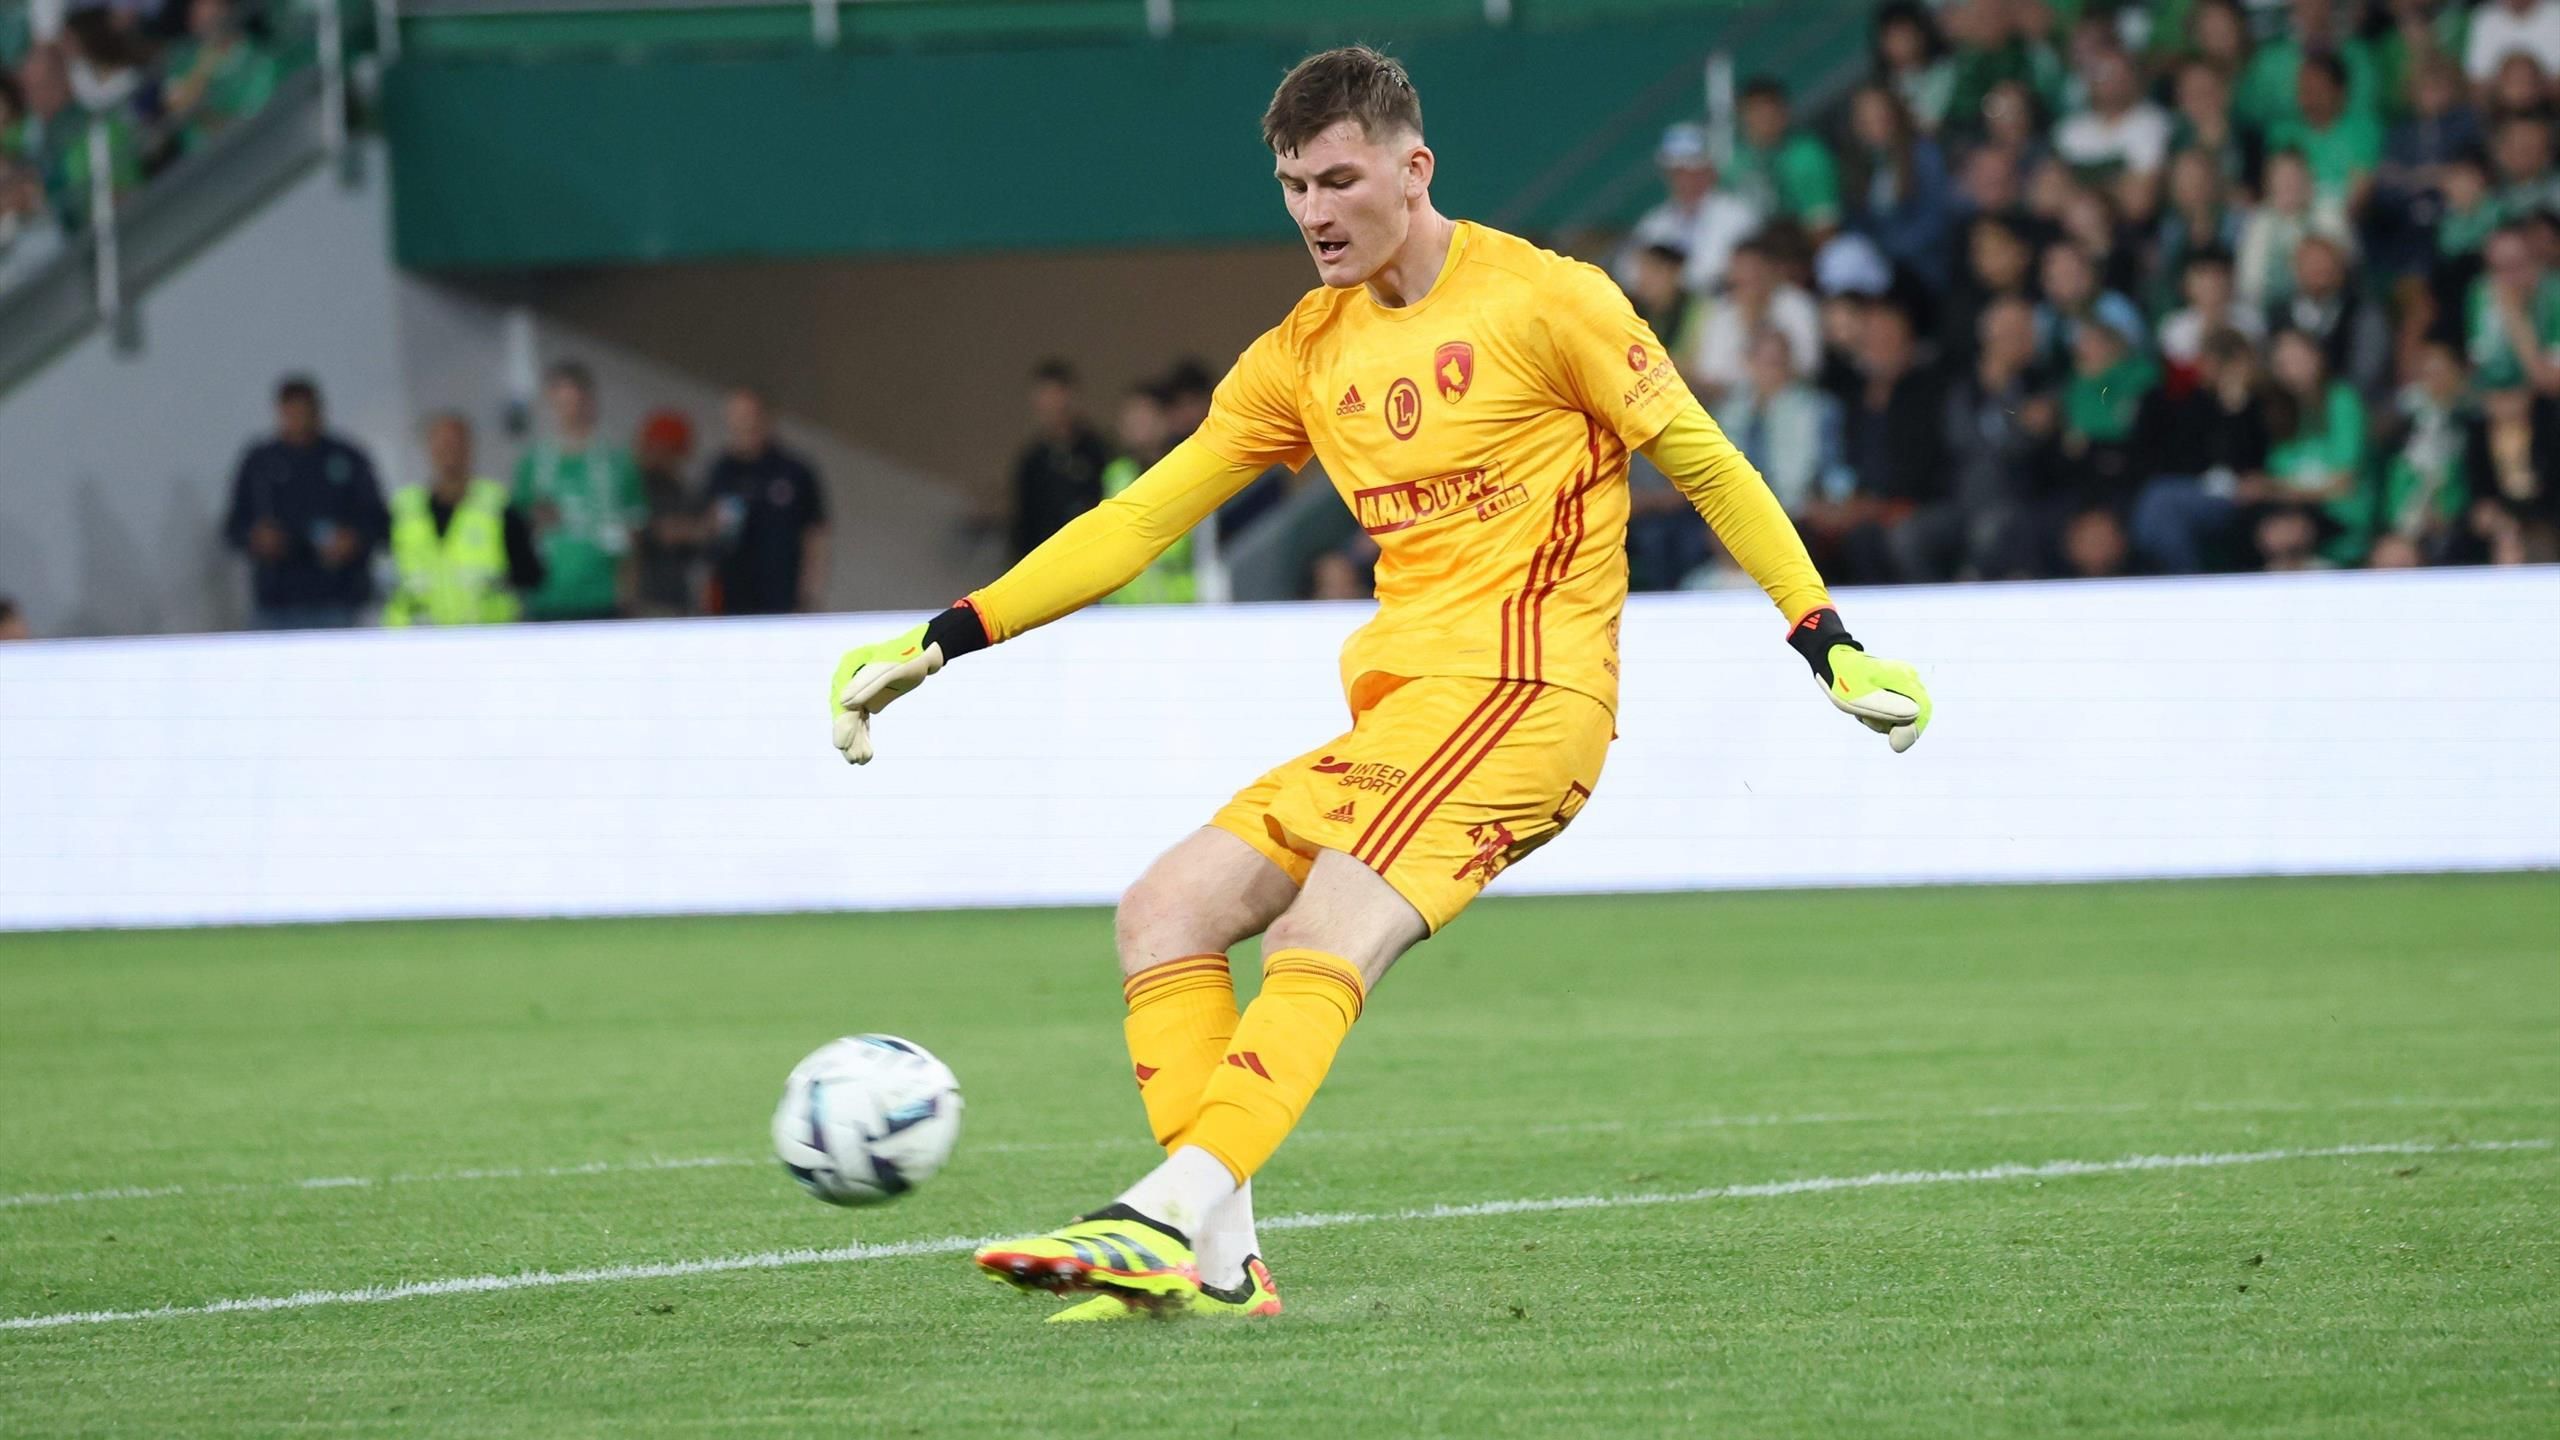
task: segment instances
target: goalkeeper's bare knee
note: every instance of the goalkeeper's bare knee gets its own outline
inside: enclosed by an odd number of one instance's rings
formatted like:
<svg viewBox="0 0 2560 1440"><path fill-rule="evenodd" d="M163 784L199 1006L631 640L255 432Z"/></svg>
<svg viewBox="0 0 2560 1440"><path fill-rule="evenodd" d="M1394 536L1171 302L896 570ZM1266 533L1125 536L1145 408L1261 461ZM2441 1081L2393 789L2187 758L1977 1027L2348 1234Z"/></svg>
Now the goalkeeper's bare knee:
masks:
<svg viewBox="0 0 2560 1440"><path fill-rule="evenodd" d="M1122 896L1114 921L1122 974L1131 976L1178 957L1222 952L1263 931L1298 897L1294 883L1267 858L1224 831L1203 828L1158 858Z"/></svg>
<svg viewBox="0 0 2560 1440"><path fill-rule="evenodd" d="M1265 936L1265 954L1284 949L1307 949L1340 958L1359 971L1364 985L1373 986L1402 954L1428 936L1429 928L1416 908L1383 878L1346 853L1321 850L1303 889L1283 914L1270 925Z"/></svg>

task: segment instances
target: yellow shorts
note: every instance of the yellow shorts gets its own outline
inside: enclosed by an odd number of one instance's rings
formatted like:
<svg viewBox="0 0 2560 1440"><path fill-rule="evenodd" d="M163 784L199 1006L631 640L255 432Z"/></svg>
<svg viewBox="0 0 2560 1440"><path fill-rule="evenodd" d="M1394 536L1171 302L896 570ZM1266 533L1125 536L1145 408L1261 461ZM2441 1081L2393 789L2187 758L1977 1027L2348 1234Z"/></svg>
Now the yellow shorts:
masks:
<svg viewBox="0 0 2560 1440"><path fill-rule="evenodd" d="M1615 729L1607 707L1578 691L1528 681L1369 676L1354 693L1352 730L1272 770L1237 794L1210 822L1264 853L1302 885L1320 848L1342 851L1363 862L1408 900L1435 932L1460 912L1497 873L1564 830L1592 793Z"/></svg>

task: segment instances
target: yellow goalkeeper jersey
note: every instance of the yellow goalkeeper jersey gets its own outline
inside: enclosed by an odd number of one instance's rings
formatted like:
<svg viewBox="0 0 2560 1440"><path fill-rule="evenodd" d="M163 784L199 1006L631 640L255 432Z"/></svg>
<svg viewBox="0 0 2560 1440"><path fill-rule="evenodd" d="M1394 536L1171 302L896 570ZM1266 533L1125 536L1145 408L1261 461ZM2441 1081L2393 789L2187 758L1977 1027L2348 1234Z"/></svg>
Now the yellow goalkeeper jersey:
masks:
<svg viewBox="0 0 2560 1440"><path fill-rule="evenodd" d="M1626 592L1627 457L1641 447L1690 500L1792 624L1829 600L1792 524L1758 473L1689 394L1655 337L1604 273L1477 224L1458 222L1441 274L1424 297L1401 310L1378 305L1363 288L1314 290L1247 350L1217 391L1204 427L1123 491L1071 522L1003 576L967 597L990 641L1003 641L1112 594L1267 467L1319 458L1353 516L1378 545L1377 615L1345 645L1341 679L1357 709L1364 675L1534 681L1586 693L1614 711L1618 686L1617 627Z"/></svg>
<svg viewBox="0 0 2560 1440"><path fill-rule="evenodd" d="M1376 616L1347 642L1341 664L1346 690L1367 673L1535 680L1568 687L1616 705L1618 621L1626 595L1627 459L1691 402L1659 341L1604 272L1475 223L1459 222L1441 277L1421 300L1402 309L1380 306L1362 287L1314 290L1247 350L1219 388L1197 442L1240 466L1302 465L1312 453L1378 551Z"/></svg>

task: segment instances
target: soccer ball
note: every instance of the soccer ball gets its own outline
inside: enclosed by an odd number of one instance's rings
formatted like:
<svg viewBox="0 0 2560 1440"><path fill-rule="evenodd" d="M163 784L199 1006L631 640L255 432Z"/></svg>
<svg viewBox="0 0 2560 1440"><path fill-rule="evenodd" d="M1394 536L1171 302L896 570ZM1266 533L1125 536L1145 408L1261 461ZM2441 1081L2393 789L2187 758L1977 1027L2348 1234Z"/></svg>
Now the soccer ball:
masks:
<svg viewBox="0 0 2560 1440"><path fill-rule="evenodd" d="M814 1197L843 1206L868 1205L900 1196L936 1173L946 1163L957 1138L963 1103L953 1071L922 1047L894 1036L867 1034L838 1039L818 1049L792 1070L772 1123L773 1142L782 1164Z"/></svg>

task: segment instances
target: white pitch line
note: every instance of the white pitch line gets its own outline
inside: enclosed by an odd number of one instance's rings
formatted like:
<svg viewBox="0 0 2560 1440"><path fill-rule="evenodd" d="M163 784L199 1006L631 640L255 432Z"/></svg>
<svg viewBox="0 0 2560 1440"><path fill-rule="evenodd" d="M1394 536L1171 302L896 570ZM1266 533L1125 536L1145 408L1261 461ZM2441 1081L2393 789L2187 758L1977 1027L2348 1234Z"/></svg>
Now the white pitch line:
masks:
<svg viewBox="0 0 2560 1440"><path fill-rule="evenodd" d="M1267 1230L1318 1230L1354 1225L1653 1206L1884 1188L2062 1178L2150 1171L2227 1167L2306 1159L2449 1154L2549 1149L2549 1138L2451 1143L2393 1142L2239 1152L2134 1155L2111 1160L2058 1160L1957 1170L1883 1171L1851 1176L1817 1176L1669 1192L1514 1199L1370 1212L1336 1212L1273 1217L1259 1222ZM685 1261L479 1275L354 1289L319 1290L136 1310L95 1310L0 1318L0 1331L20 1331L232 1314L284 1311L451 1295L487 1293L963 1253L999 1237L943 1237L890 1243L779 1251Z"/></svg>
<svg viewBox="0 0 2560 1440"><path fill-rule="evenodd" d="M770 1157L712 1156L615 1162L601 1161L562 1166L473 1168L380 1176L317 1176L277 1182L220 1183L190 1186L130 1187L0 1196L0 1210L120 1200L261 1193L282 1189L313 1191L376 1188L381 1186L466 1181L545 1179L775 1164Z"/></svg>
<svg viewBox="0 0 2560 1440"><path fill-rule="evenodd" d="M1964 1170L1888 1171L1855 1176L1811 1177L1672 1192L1477 1202L1380 1213L1356 1212L1284 1216L1258 1222L1262 1229L1323 1229L1333 1225L1391 1220L1429 1220L1577 1210L1630 1208L1725 1199L1762 1198L1880 1188L2072 1177L2176 1169L2211 1168L2305 1159L2551 1149L2551 1139L2475 1142L2390 1142L2265 1151L2140 1155L2105 1161L2059 1160L2031 1164L2010 1163Z"/></svg>
<svg viewBox="0 0 2560 1440"><path fill-rule="evenodd" d="M99 1201L157 1198L204 1192L206 1186L192 1190L183 1186L158 1187L118 1187L81 1191L0 1196L0 1208L71 1204ZM238 1188L273 1188L244 1186Z"/></svg>
<svg viewBox="0 0 2560 1440"><path fill-rule="evenodd" d="M1496 1134L1533 1135L1606 1134L1858 1124L1942 1123L1949 1120L2118 1115L2151 1112L2213 1114L2422 1109L2552 1108L2560 1102L2552 1098L2462 1099L2383 1097L2320 1101L2241 1101L2067 1103L2036 1105L1999 1105L1940 1112L1822 1112L1593 1119L1516 1126L1462 1125L1295 1132L1296 1144L1387 1143ZM774 1165L771 1156L730 1155L591 1162L550 1166L476 1167L381 1176L320 1176L280 1181L109 1188L0 1195L0 1210L74 1205L109 1201L265 1193L277 1190L355 1190L419 1184L554 1179ZM1042 1141L1003 1141L971 1145L972 1154L1082 1153L1145 1148L1133 1135Z"/></svg>

